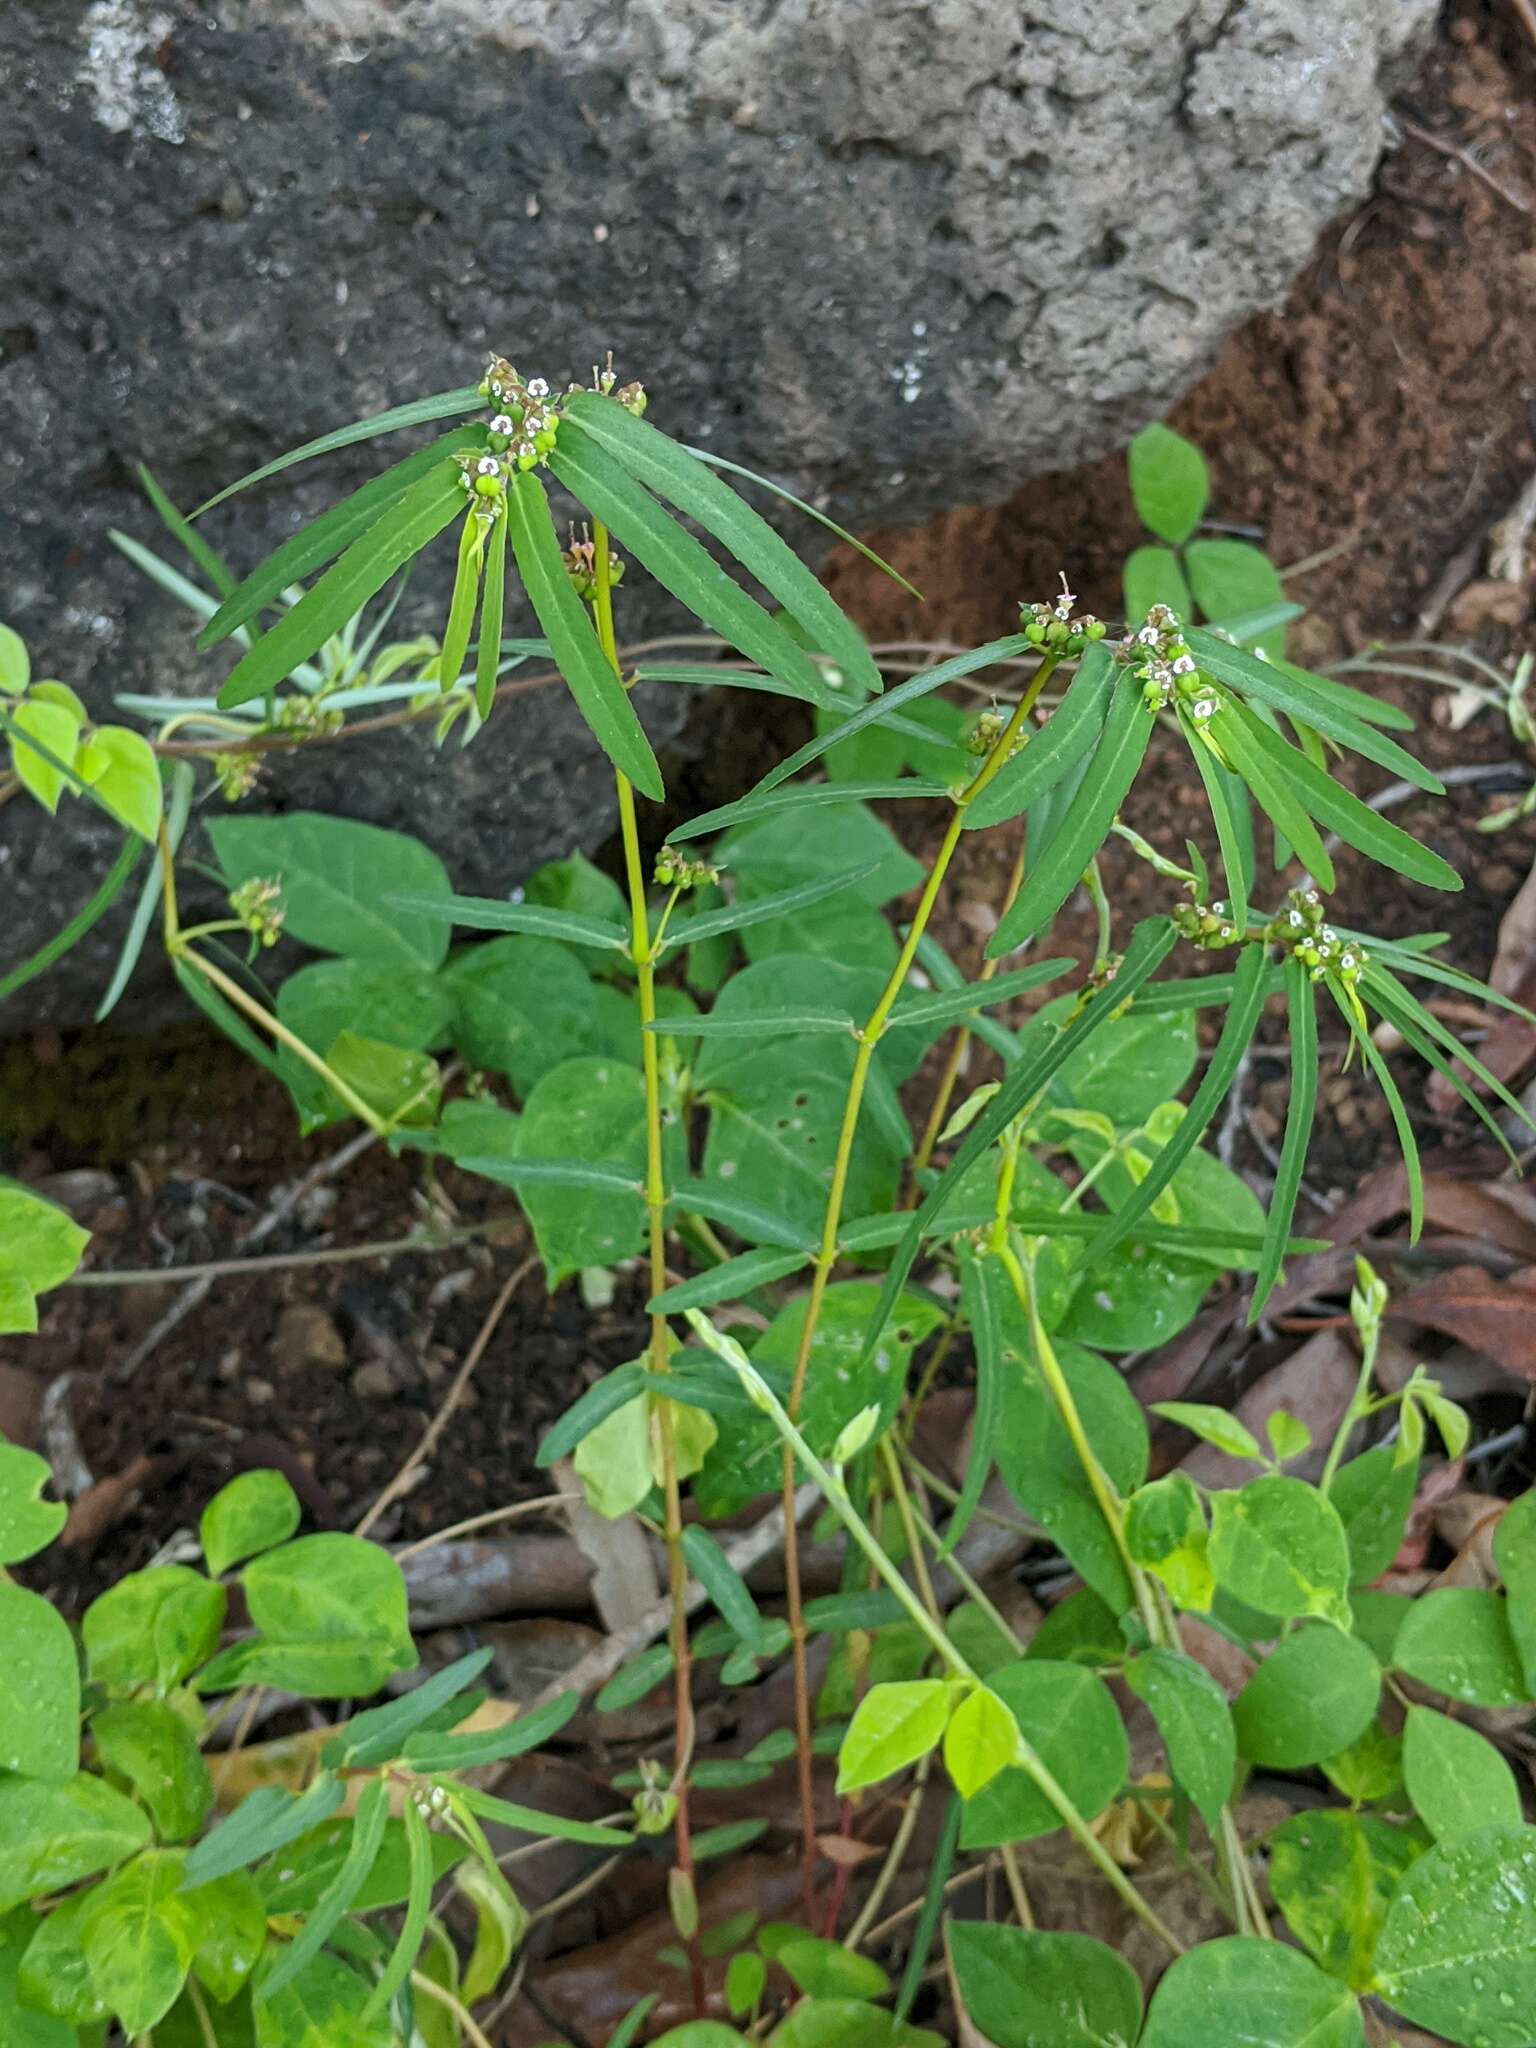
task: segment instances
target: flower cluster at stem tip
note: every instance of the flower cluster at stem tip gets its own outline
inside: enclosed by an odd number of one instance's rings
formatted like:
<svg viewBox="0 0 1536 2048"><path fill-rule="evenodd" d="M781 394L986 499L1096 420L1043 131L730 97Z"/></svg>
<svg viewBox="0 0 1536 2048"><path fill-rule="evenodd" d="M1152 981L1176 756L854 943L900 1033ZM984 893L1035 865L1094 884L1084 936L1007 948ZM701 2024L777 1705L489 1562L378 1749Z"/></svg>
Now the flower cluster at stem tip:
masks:
<svg viewBox="0 0 1536 2048"><path fill-rule="evenodd" d="M597 591L596 545L585 526L579 539L572 527L569 545L562 552L562 561L568 578L577 596L587 602L591 602ZM626 566L623 560L610 554L607 572L608 586L615 587L622 582Z"/></svg>
<svg viewBox="0 0 1536 2048"><path fill-rule="evenodd" d="M493 353L479 387L480 395L496 408L488 424L487 452L458 455L463 485L482 521L490 523L511 477L544 463L555 447L563 403L585 388L572 382L560 397L554 397L548 380L540 376L525 378L509 361ZM610 360L603 370L594 369L592 389L613 397L636 417L644 416L647 394L637 381L619 387Z"/></svg>
<svg viewBox="0 0 1536 2048"><path fill-rule="evenodd" d="M1076 596L1070 591L1063 573L1061 592L1053 601L1020 605L1021 629L1026 640L1045 651L1067 657L1080 656L1090 644L1104 638L1107 630L1103 622L1089 612L1073 617Z"/></svg>
<svg viewBox="0 0 1536 2048"><path fill-rule="evenodd" d="M1351 989L1367 963L1367 952L1358 941L1341 936L1327 921L1322 899L1316 888L1289 891L1286 906L1265 929L1265 941L1281 945L1307 968L1312 981L1321 982L1330 975Z"/></svg>
<svg viewBox="0 0 1536 2048"><path fill-rule="evenodd" d="M268 877L252 877L233 890L228 899L232 914L260 945L269 948L275 945L280 937L285 914L280 880Z"/></svg>
<svg viewBox="0 0 1536 2048"><path fill-rule="evenodd" d="M719 869L703 859L690 859L680 854L672 847L664 845L657 854L653 875L655 884L684 889L715 883L719 878Z"/></svg>
<svg viewBox="0 0 1536 2048"><path fill-rule="evenodd" d="M1183 635L1181 622L1172 608L1164 604L1151 605L1142 626L1126 635L1115 650L1115 661L1135 672L1142 684L1143 700L1149 713L1157 714L1175 700L1195 724L1204 725L1223 708L1224 698L1216 683L1201 671Z"/></svg>

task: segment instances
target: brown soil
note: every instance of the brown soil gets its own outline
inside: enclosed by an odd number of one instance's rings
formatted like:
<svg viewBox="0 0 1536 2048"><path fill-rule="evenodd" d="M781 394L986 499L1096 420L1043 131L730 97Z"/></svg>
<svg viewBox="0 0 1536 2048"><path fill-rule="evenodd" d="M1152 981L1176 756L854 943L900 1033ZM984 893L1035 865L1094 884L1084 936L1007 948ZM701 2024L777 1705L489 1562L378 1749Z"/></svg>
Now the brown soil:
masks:
<svg viewBox="0 0 1536 2048"><path fill-rule="evenodd" d="M1536 332L1536 222L1461 162L1411 137L1385 161L1374 197L1331 236L1283 311L1254 320L1172 418L1208 452L1220 520L1258 536L1282 564L1347 543L1293 586L1316 611L1295 630L1302 657L1317 663L1382 639L1420 638L1419 617L1450 565L1465 554L1464 583L1484 577L1483 540L1536 467L1536 393L1524 338ZM124 1385L112 1373L171 1302L169 1286L64 1291L48 1300L40 1338L0 1345L0 1357L37 1381L75 1372L69 1407L87 1464L102 1478L154 1457L143 1494L97 1553L115 1572L144 1561L238 1465L283 1459L304 1481L318 1518L355 1520L419 1435L520 1248L514 1227L497 1247L221 1281ZM5 1097L23 1102L7 1166L30 1177L91 1169L71 1190L96 1232L96 1267L157 1266L229 1254L256 1213L341 1139L299 1144L285 1099L234 1053L190 1031L143 1047L95 1039L33 1042L0 1055ZM847 550L833 560L832 589L877 641L976 641L1010 629L1018 599L1048 592L1063 567L1087 604L1113 617L1119 560L1138 537L1118 458L1038 480L1004 506L962 512L872 541L928 594L921 609ZM586 1380L638 1350L638 1294L626 1283L614 1308L591 1313L569 1292L550 1302L531 1278L498 1332L443 1454L380 1532L409 1536L545 1488L531 1461L540 1430ZM1449 147L1470 152L1515 195L1536 194L1536 56L1506 11L1465 6L1400 111ZM1489 839L1474 831L1495 783L1394 811L1469 877L1452 915L1458 957L1486 972L1499 918L1536 852L1536 825ZM412 1165L371 1152L261 1248L274 1253L400 1236L417 1220L420 1180ZM741 727L735 703L687 777L689 809L736 793L793 727ZM1318 1182L1346 1189L1377 1155L1378 1111L1350 1085L1333 1082ZM1155 759L1130 820L1175 851L1199 802L1191 777L1171 751ZM1442 922L1434 897L1403 884L1365 900L1346 864L1340 897L1361 921L1394 934ZM968 845L948 937L964 959L980 950L965 904L996 900L1011 848ZM1457 735L1429 724L1420 743L1438 768L1504 760L1519 750L1488 716ZM1122 921L1166 904L1165 886L1133 862L1115 897ZM1253 1087L1259 1128L1284 1109L1285 1069L1261 1061ZM82 1550L60 1588L78 1597L96 1583L96 1557ZM486 1193L450 1179L446 1192L469 1219L486 1213ZM295 1307L321 1312L308 1335L331 1362L305 1358ZM1087 952L1092 932L1075 913L1063 921L1066 941ZM1502 655L1508 634L1490 627L1479 644ZM27 1389L0 1373L0 1399ZM21 1404L0 1425L24 1427Z"/></svg>

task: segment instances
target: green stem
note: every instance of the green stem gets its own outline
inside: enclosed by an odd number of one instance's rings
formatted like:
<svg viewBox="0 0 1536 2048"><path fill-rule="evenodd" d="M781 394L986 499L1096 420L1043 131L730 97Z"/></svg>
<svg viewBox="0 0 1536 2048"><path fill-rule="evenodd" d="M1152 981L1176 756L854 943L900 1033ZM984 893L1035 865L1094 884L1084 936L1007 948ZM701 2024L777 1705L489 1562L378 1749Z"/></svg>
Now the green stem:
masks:
<svg viewBox="0 0 1536 2048"><path fill-rule="evenodd" d="M1369 1389L1374 1370L1379 1340L1379 1322L1371 1321L1362 1333L1362 1359L1355 1389L1349 1405L1340 1421L1318 1482L1318 1491L1326 1499L1349 1440L1356 1426L1372 1406Z"/></svg>
<svg viewBox="0 0 1536 2048"><path fill-rule="evenodd" d="M666 1289L665 1226L666 1194L658 1035L648 1027L656 1022L655 965L656 943L651 933L634 792L628 777L614 770L631 919L630 955L635 969L640 1023L646 1135L645 1199L651 1298ZM675 1743L671 1791L675 1799L675 1850L677 1867L691 1887L694 1877L687 1781L695 1740L686 1598L688 1570L682 1547L682 1515L672 1402L662 1398L654 1403L661 1465L664 1512L663 1532L670 1606L669 1640L673 1658ZM624 680L614 628L610 539L605 525L594 521L594 618L601 647L616 675ZM652 1371L665 1377L670 1371L670 1342L665 1314L651 1314L649 1356ZM702 2017L707 2000L702 1955L696 1932L686 1943L695 2007Z"/></svg>
<svg viewBox="0 0 1536 2048"><path fill-rule="evenodd" d="M968 1688L980 1688L984 1682L960 1654L854 1508L845 1483L815 1455L779 1400L736 1342L717 1330L700 1311L689 1311L689 1321L701 1338L731 1365L754 1404L769 1417L792 1459L798 1461L856 1544L953 1676ZM1135 1888L1094 1835L1086 1820L1029 1740L1019 1730L1014 1763L1030 1777L1084 1853L1127 1907L1177 1956L1184 1947Z"/></svg>
<svg viewBox="0 0 1536 2048"><path fill-rule="evenodd" d="M837 1256L837 1242L851 1159L866 1084L878 1042L907 977L964 830L967 808L981 795L1008 760L1034 702L1057 662L1047 655L972 781L954 799L954 810L891 973L859 1036L834 1158L822 1230L793 1369L787 1414L798 1418L811 1352L827 1287ZM808 1921L813 1917L816 1858L811 1758L811 1707L797 1533L793 1513L795 1487L793 1461L786 1446L781 1469L781 1490L784 1508L786 1601L794 1674L795 1721L802 1832L802 1895Z"/></svg>

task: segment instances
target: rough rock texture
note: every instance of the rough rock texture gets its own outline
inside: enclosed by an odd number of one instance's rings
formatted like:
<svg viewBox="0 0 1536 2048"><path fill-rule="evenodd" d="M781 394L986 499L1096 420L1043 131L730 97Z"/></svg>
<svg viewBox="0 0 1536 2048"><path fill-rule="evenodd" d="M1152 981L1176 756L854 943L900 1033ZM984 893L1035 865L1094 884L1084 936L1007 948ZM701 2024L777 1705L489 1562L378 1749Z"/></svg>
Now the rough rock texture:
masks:
<svg viewBox="0 0 1536 2048"><path fill-rule="evenodd" d="M1027 8L969 0L203 0L9 0L0 15L0 611L31 639L40 662L104 708L114 689L207 689L223 667L193 654L182 614L111 553L108 526L153 535L130 473L142 455L182 503L329 424L471 378L489 346L563 380L607 347L651 388L658 422L796 485L854 522L982 500L1121 440L1190 384L1235 321L1281 294L1324 223L1364 189L1379 147L1383 78L1432 18L1434 0L1036 0ZM463 887L501 888L538 859L604 830L606 775L558 697L540 695L430 774L419 735L307 754L272 778L268 802L324 804L420 830L446 853ZM25 804L0 812L1 971L37 943L100 849L81 813L46 838ZM379 459L356 453L225 508L213 531L246 564ZM79 1013L111 947L108 933L0 1014L0 1026ZM666 613L626 592L627 629L654 628ZM442 561L413 584L412 603L441 599Z"/></svg>

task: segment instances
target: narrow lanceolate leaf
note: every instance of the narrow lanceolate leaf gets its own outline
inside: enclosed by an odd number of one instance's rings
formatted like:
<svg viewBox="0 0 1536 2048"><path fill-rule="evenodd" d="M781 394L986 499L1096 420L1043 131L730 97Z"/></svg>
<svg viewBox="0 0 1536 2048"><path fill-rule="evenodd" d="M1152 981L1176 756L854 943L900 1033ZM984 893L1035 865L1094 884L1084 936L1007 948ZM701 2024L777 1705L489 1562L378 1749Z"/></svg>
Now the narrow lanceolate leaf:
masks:
<svg viewBox="0 0 1536 2048"><path fill-rule="evenodd" d="M1113 984L1092 994L1072 1022L1048 1042L1014 1064L982 1114L974 1121L950 1162L908 1222L894 1250L879 1300L870 1320L863 1358L872 1358L908 1278L924 1236L934 1232L971 1166L989 1149L1013 1118L1039 1095L1059 1069L1104 1022L1119 1011L1150 977L1175 944L1177 931L1167 918L1150 918L1137 925Z"/></svg>
<svg viewBox="0 0 1536 2048"><path fill-rule="evenodd" d="M835 804L919 798L934 799L949 795L946 784L915 775L884 781L861 783L833 781L766 790L696 817L670 835L674 841L689 839L744 824L779 812Z"/></svg>
<svg viewBox="0 0 1536 2048"><path fill-rule="evenodd" d="M407 1737L403 1758L412 1769L427 1772L477 1768L493 1762L507 1761L542 1746L564 1727L580 1705L580 1695L573 1691L559 1695L541 1707L519 1714L512 1722L480 1734L435 1734L425 1729Z"/></svg>
<svg viewBox="0 0 1536 2048"><path fill-rule="evenodd" d="M484 408L487 402L477 388L466 388L408 403L319 436L237 480L198 507L191 517L196 519L230 497L293 466L341 448L414 426L471 413Z"/></svg>
<svg viewBox="0 0 1536 2048"><path fill-rule="evenodd" d="M515 1188L535 1186L575 1187L605 1193L632 1195L640 1191L641 1184L635 1173L617 1165L606 1165L581 1159L540 1159L520 1160L502 1155L483 1157L455 1153L453 1162L464 1170Z"/></svg>
<svg viewBox="0 0 1536 2048"><path fill-rule="evenodd" d="M733 1258L706 1272L666 1290L648 1303L648 1314L679 1314L687 1309L740 1299L759 1287L797 1271L810 1262L810 1252L797 1250L785 1251L773 1246L762 1246Z"/></svg>
<svg viewBox="0 0 1536 2048"><path fill-rule="evenodd" d="M446 691L457 682L465 660L479 587L480 565L479 541L481 537L478 519L471 513L464 519L454 582L438 665L439 687Z"/></svg>
<svg viewBox="0 0 1536 2048"><path fill-rule="evenodd" d="M752 1594L713 1536L702 1525L690 1524L683 1533L682 1546L689 1567L704 1588L711 1602L745 1647L755 1651L762 1646L763 1624Z"/></svg>
<svg viewBox="0 0 1536 2048"><path fill-rule="evenodd" d="M783 485L711 451L685 445L686 452L711 467L742 478L767 490L824 528L867 560L919 602L923 601L922 593L897 570L858 538L825 513L796 495ZM615 2041L609 2048L619 2048Z"/></svg>
<svg viewBox="0 0 1536 2048"><path fill-rule="evenodd" d="M604 1420L635 1397L643 1385L644 1368L632 1361L615 1369L586 1390L554 1424L540 1441L536 1454L536 1464L543 1468L566 1456Z"/></svg>
<svg viewBox="0 0 1536 2048"><path fill-rule="evenodd" d="M1441 857L1376 812L1260 720L1254 720L1248 731L1256 747L1274 763L1278 773L1286 778L1313 817L1376 862L1430 887L1451 891L1461 890L1462 879Z"/></svg>
<svg viewBox="0 0 1536 2048"><path fill-rule="evenodd" d="M364 533L415 483L432 471L446 456L485 445L485 430L477 425L458 428L389 468L312 521L267 557L232 593L206 623L198 639L199 649L216 645L294 585L340 553Z"/></svg>
<svg viewBox="0 0 1536 2048"><path fill-rule="evenodd" d="M1088 649L1049 721L1002 767L987 788L966 808L966 830L988 827L1014 818L1056 786L1095 744L1101 732L1117 672L1111 655L1102 645Z"/></svg>
<svg viewBox="0 0 1536 2048"><path fill-rule="evenodd" d="M1530 1113L1492 1071L1384 967L1371 958L1363 975L1367 1001L1398 1029L1417 1054L1447 1078L1513 1159L1514 1154L1508 1140L1459 1067L1464 1066L1492 1095L1530 1128L1536 1128Z"/></svg>
<svg viewBox="0 0 1536 2048"><path fill-rule="evenodd" d="M507 523L505 517L498 516L487 539L484 566L484 585L476 666L475 696L477 713L482 720L488 717L494 703L504 615L507 548Z"/></svg>
<svg viewBox="0 0 1536 2048"><path fill-rule="evenodd" d="M913 677L878 700L867 703L837 726L829 728L776 765L748 795L755 797L794 776L833 747L870 726L884 723L888 714L941 688L948 682L988 666L1034 652L1023 635L1013 635L950 659Z"/></svg>
<svg viewBox="0 0 1536 2048"><path fill-rule="evenodd" d="M1047 982L1076 965L1069 957L1044 959L1026 967L951 990L900 997L892 1010L888 1028L907 1026L929 1026L971 1016L976 1010L1013 998Z"/></svg>
<svg viewBox="0 0 1536 2048"><path fill-rule="evenodd" d="M544 1812L501 1799L469 1786L454 1787L454 1797L461 1800L477 1817L544 1838L560 1839L598 1847L630 1847L632 1840L630 1835L610 1826L573 1820L561 1814Z"/></svg>
<svg viewBox="0 0 1536 2048"><path fill-rule="evenodd" d="M1075 889L1090 859L1104 841L1118 809L1133 782L1151 736L1153 721L1143 702L1140 682L1127 671L1119 679L1097 748L1080 789L1051 838L1030 865L1018 897L1003 917L987 949L988 957L1000 957L1017 948L1047 925Z"/></svg>
<svg viewBox="0 0 1536 2048"><path fill-rule="evenodd" d="M658 682L682 684L701 688L720 687L737 688L809 702L826 709L847 709L847 701L818 679L814 693L809 687L790 683L765 672L730 669L720 664L700 663L639 664L633 672L636 683Z"/></svg>
<svg viewBox="0 0 1536 2048"><path fill-rule="evenodd" d="M772 1007L754 1011L741 1011L725 1016L686 1016L661 1018L642 1027L651 1034L688 1039L775 1037L810 1033L851 1036L858 1030L853 1017L846 1012L818 1011L791 1012Z"/></svg>
<svg viewBox="0 0 1536 2048"><path fill-rule="evenodd" d="M215 589L227 598L236 588L235 578L217 551L197 533L168 497L146 465L139 462L136 471L141 486L166 528L179 542Z"/></svg>
<svg viewBox="0 0 1536 2048"><path fill-rule="evenodd" d="M1193 1008L1224 1007L1231 1001L1236 979L1231 973L1199 977L1183 978L1158 983L1142 991L1136 1002L1137 1013L1144 1015L1186 1011ZM1282 970L1277 962L1267 968L1265 995L1277 992L1282 984Z"/></svg>
<svg viewBox="0 0 1536 2048"><path fill-rule="evenodd" d="M1002 1406L1004 1378L1001 1327L996 1296L975 1250L966 1246L961 1251L960 1276L966 1318L971 1330L976 1366L976 1403L967 1464L939 1555L940 1561L951 1552L967 1529L982 1495L993 1460L993 1447Z"/></svg>
<svg viewBox="0 0 1536 2048"><path fill-rule="evenodd" d="M1234 975L1234 992L1220 1036L1200 1084L1181 1122L1153 1160L1151 1169L1084 1252L1084 1264L1089 1269L1131 1233L1195 1147L1224 1100L1256 1028L1265 997L1265 959L1262 945L1245 946Z"/></svg>
<svg viewBox="0 0 1536 2048"><path fill-rule="evenodd" d="M363 2009L360 2022L364 2025L389 2007L414 1967L427 1928L435 1873L430 1834L420 1808L408 1797L403 1809L409 1861L409 1890L405 1913L394 1948Z"/></svg>
<svg viewBox="0 0 1536 2048"><path fill-rule="evenodd" d="M1389 964L1399 974L1408 974L1455 989L1475 1002L1496 1006L1536 1027L1536 1012L1447 962L1431 957L1431 949L1446 943L1447 934L1431 934L1409 940L1389 940L1340 927L1342 936L1357 941L1375 962Z"/></svg>
<svg viewBox="0 0 1536 2048"><path fill-rule="evenodd" d="M671 944L692 944L698 941L791 914L829 896L848 890L869 875L879 863L870 861L831 877L823 877L788 890L722 907L689 920L668 937ZM669 1025L681 1027L682 1019L667 1019Z"/></svg>
<svg viewBox="0 0 1536 2048"><path fill-rule="evenodd" d="M1293 957L1285 965L1291 1059L1291 1084L1285 1132L1266 1222L1265 1237L1249 1313L1250 1324L1257 1320L1279 1274L1287 1249L1287 1242L1302 1177L1315 1108L1318 1082L1317 1027L1313 989L1305 966Z"/></svg>
<svg viewBox="0 0 1536 2048"><path fill-rule="evenodd" d="M1429 793L1443 794L1444 786L1430 770L1366 721L1351 700L1360 694L1283 665L1264 661L1201 630L1192 629L1185 635L1201 669L1250 698L1302 723Z"/></svg>
<svg viewBox="0 0 1536 2048"><path fill-rule="evenodd" d="M750 660L804 692L824 686L818 666L781 626L722 569L716 561L576 420L564 423L557 446L549 460L550 471L572 494L664 588Z"/></svg>
<svg viewBox="0 0 1536 2048"><path fill-rule="evenodd" d="M1201 738L1198 731L1181 711L1180 722L1190 753L1203 784L1221 852L1230 920L1239 931L1246 928L1250 882L1249 849L1230 798L1229 778L1223 775L1221 765Z"/></svg>
<svg viewBox="0 0 1536 2048"><path fill-rule="evenodd" d="M268 1999L294 1979L312 1957L318 1954L361 1890L381 1844L388 1815L388 1784L377 1776L366 1783L353 1816L351 1840L339 1871L305 1918L301 1930L262 1979L261 1996Z"/></svg>
<svg viewBox="0 0 1536 2048"><path fill-rule="evenodd" d="M631 413L614 399L595 393L581 393L568 402L565 419L575 421L633 477L700 524L798 621L818 650L835 660L857 689L878 694L881 677L860 634L789 546L744 500L685 449Z"/></svg>
<svg viewBox="0 0 1536 2048"><path fill-rule="evenodd" d="M333 564L303 598L244 654L219 693L218 704L227 710L261 695L280 682L336 632L402 567L462 511L463 493L457 465L442 462L415 483Z"/></svg>
<svg viewBox="0 0 1536 2048"><path fill-rule="evenodd" d="M1423 1192L1421 1164L1412 1125L1401 1095L1384 1059L1351 1007L1330 984L1326 984L1358 1048L1373 1074L1389 1108L1403 1161L1408 1188L1410 1215L1410 1242L1417 1242L1423 1223Z"/></svg>
<svg viewBox="0 0 1536 2048"><path fill-rule="evenodd" d="M111 868L87 903L31 957L0 978L0 1003L49 968L93 928L108 911L128 881L144 849L144 842L131 833L125 840Z"/></svg>
<svg viewBox="0 0 1536 2048"><path fill-rule="evenodd" d="M669 1198L669 1214L694 1212L725 1225L738 1234L761 1244L814 1252L814 1240L801 1235L776 1212L742 1198L722 1182L687 1181L676 1184Z"/></svg>
<svg viewBox="0 0 1536 2048"><path fill-rule="evenodd" d="M443 897L397 892L384 897L384 907L448 921L467 928L531 934L621 950L629 943L622 928L597 918L537 905L458 896Z"/></svg>
<svg viewBox="0 0 1536 2048"><path fill-rule="evenodd" d="M1262 750L1256 738L1264 723L1244 707L1221 711L1211 720L1209 730L1272 824L1276 835L1276 867L1284 865L1288 845L1324 891L1334 887L1334 872L1330 856L1307 811L1281 766Z"/></svg>
<svg viewBox="0 0 1536 2048"><path fill-rule="evenodd" d="M579 711L610 760L646 797L660 801L664 791L657 762L623 685L600 647L593 626L567 575L547 498L535 474L531 470L515 476L506 495L509 540L526 591Z"/></svg>

